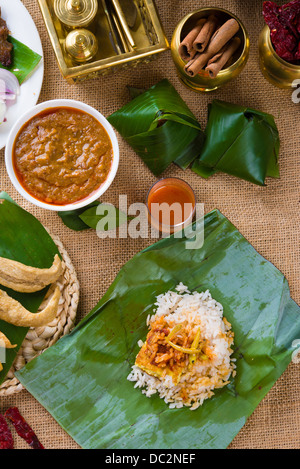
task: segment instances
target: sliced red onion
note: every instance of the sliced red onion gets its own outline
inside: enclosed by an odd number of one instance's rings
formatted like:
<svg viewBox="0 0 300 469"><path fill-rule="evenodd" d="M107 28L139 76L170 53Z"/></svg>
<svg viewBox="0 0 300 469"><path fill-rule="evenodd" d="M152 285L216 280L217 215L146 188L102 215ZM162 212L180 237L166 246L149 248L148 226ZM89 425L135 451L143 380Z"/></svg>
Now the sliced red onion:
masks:
<svg viewBox="0 0 300 469"><path fill-rule="evenodd" d="M6 104L2 101L0 101L0 124L4 122L5 118L5 113L6 115L7 108Z"/></svg>
<svg viewBox="0 0 300 469"><path fill-rule="evenodd" d="M20 86L18 80L14 74L5 69L0 68L0 99L4 101L9 100L10 104L13 104L16 100L17 95L19 95L20 90Z"/></svg>
<svg viewBox="0 0 300 469"><path fill-rule="evenodd" d="M12 93L4 93L0 92L0 100L5 101L15 101L16 99L16 95Z"/></svg>

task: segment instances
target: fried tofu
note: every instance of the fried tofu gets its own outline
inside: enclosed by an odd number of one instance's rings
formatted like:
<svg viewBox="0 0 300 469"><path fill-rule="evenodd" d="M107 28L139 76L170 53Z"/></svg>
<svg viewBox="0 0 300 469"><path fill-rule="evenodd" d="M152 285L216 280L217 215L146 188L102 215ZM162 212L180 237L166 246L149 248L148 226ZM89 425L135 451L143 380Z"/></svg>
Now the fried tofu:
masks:
<svg viewBox="0 0 300 469"><path fill-rule="evenodd" d="M182 366L177 365L173 365L172 370L169 366L161 367L150 362L149 357L147 353L147 343L145 343L140 350L136 358L135 365L137 366L145 372L150 375L161 379L162 378L167 375L172 377L173 382L176 386L180 380L183 370Z"/></svg>

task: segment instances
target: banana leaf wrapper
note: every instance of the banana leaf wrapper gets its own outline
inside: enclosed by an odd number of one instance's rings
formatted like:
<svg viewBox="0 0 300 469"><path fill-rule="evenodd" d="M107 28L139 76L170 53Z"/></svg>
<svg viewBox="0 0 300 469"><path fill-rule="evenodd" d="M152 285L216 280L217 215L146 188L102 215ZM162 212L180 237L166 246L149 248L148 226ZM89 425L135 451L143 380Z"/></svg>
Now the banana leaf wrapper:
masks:
<svg viewBox="0 0 300 469"><path fill-rule="evenodd" d="M0 68L5 68L11 72L17 77L20 84L22 84L25 80L31 76L40 62L42 58L41 56L19 41L13 37L9 36L8 40L13 44L12 58L13 56L12 65L9 67L5 67L0 64Z"/></svg>
<svg viewBox="0 0 300 469"><path fill-rule="evenodd" d="M138 96L119 110L108 117L109 121L142 159L154 175L158 176L173 162L185 169L200 155L204 135L197 120L175 89L168 80L165 79Z"/></svg>
<svg viewBox="0 0 300 469"><path fill-rule="evenodd" d="M262 186L265 185L266 177L279 178L278 157L280 145L278 131L273 116L253 109L236 105L215 99L209 106L208 124L205 131L205 141L199 158L194 163L192 167L193 171L207 179L216 172L223 172Z"/></svg>
<svg viewBox="0 0 300 469"><path fill-rule="evenodd" d="M138 254L123 267L114 282L99 303L71 334L63 338L17 373L17 377L27 389L52 415L63 428L84 448L128 448L169 449L226 448L291 361L292 342L300 336L300 308L291 300L286 279L274 266L261 257L229 221L218 210L205 215L205 241L203 247L197 250L186 249L186 239L165 238ZM146 318L152 311L156 296L174 288L181 281L192 290L202 291L209 289L215 299L223 304L225 317L231 322L235 337L235 357L237 361L237 375L227 387L217 391L213 398L204 402L203 406L192 412L188 408L172 410L162 400L155 396L148 398L127 379L139 349L137 342L147 336Z"/></svg>
<svg viewBox="0 0 300 469"><path fill-rule="evenodd" d="M59 254L56 246L46 230L36 218L15 204L7 194L2 192L0 195L0 256L21 262L27 265L40 268L47 268L51 267L55 254ZM3 365L3 369L0 373L0 385L4 380L16 356L29 329L22 327L17 327L0 320L0 330L8 337L12 344L17 344L17 348L6 350L6 361ZM47 288L42 291L28 294L16 292L0 285L1 289L6 291L9 295L18 301L28 310L33 313L36 313L46 294Z"/></svg>

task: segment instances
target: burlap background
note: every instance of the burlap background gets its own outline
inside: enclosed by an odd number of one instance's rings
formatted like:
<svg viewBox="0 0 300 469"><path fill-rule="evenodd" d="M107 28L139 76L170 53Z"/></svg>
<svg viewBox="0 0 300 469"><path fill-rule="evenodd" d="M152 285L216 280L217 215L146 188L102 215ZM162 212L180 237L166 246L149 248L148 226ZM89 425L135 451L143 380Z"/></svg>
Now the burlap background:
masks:
<svg viewBox="0 0 300 469"><path fill-rule="evenodd" d="M244 22L250 34L251 52L247 67L238 79L212 95L204 96L190 91L180 84L169 52L164 53L155 62L124 71L115 76L95 79L76 86L67 84L60 75L36 0L23 0L37 25L43 45L45 58L45 76L40 101L58 98L71 98L86 102L107 116L129 100L126 85L147 87L167 76L205 127L206 122L207 104L213 97L251 106L275 115L280 132L282 144L280 155L281 180L268 180L268 185L265 189L220 173L206 182L189 170L184 173L174 166L165 173L185 178L195 189L197 200L205 203L205 212L218 208L231 220L260 253L277 266L286 276L290 285L292 297L300 303L299 204L298 175L300 170L299 157L300 146L299 119L300 104L293 104L290 91L279 90L268 83L259 71L257 42L259 33L263 25L262 10L262 0L206 0L157 0L157 4L169 41L176 24L184 15L201 6L219 6L231 10ZM37 209L18 196L6 174L3 150L0 156L0 189L8 192L23 207L31 212L47 227L62 240L76 268L81 286L81 298L78 318L82 317L89 312L110 285L121 266L137 252L149 244L150 240L99 240L93 231L76 233L66 228L56 214ZM300 382L299 365L292 364L262 402L233 442L229 448L300 448ZM11 405L17 405L22 413L35 430L46 448L78 448L77 444L67 435L47 412L26 390L17 396L0 399L0 413ZM135 154L120 138L121 150L120 167L115 181L105 197L105 201L118 204L118 194L128 194L128 203L144 201L149 186L156 180ZM25 442L16 436L16 448L28 448Z"/></svg>

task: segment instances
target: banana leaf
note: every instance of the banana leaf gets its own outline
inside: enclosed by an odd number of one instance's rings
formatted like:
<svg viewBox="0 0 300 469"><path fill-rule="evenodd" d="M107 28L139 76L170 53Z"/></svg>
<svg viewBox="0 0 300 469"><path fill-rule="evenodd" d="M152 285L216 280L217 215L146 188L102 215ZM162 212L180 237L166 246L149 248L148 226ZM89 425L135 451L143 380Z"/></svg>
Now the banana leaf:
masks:
<svg viewBox="0 0 300 469"><path fill-rule="evenodd" d="M240 106L217 100L214 100L209 106L209 113L208 122L205 132L205 140L200 157L193 163L192 170L206 179L218 171L223 172L246 180L258 185L265 185L265 180L267 176L279 179L278 156L280 144L278 132L273 116L253 109Z"/></svg>
<svg viewBox="0 0 300 469"><path fill-rule="evenodd" d="M4 257L10 259L15 260L34 267L45 268L49 268L52 264L55 255L58 251L56 246L47 232L37 219L14 203L7 194L2 192L0 195L0 257ZM28 331L28 328L18 327L14 326L3 321L0 321L0 330L8 337L12 344L18 344L15 349L6 350L6 361L3 365L3 369L0 373L0 384L4 381L7 374ZM37 311L45 296L47 288L40 292L27 294L15 292L0 285L1 289L6 291L10 296L17 300L27 309L33 313Z"/></svg>
<svg viewBox="0 0 300 469"><path fill-rule="evenodd" d="M100 221L105 218L105 224L103 228L104 231L108 231L108 229L114 229L124 224L129 220L133 218L120 211L117 207L115 207L110 204L105 204L99 201L96 201L81 209L63 212L58 212L58 214L66 226L75 231L82 231L90 228L97 230ZM108 214L113 207L114 209L110 221Z"/></svg>
<svg viewBox="0 0 300 469"><path fill-rule="evenodd" d="M9 67L5 67L0 63L0 68L5 68L11 72L17 77L20 84L21 84L33 73L37 66L40 62L42 58L41 56L19 41L13 37L9 36L8 40L13 44L12 58L13 56L12 65Z"/></svg>
<svg viewBox="0 0 300 469"><path fill-rule="evenodd" d="M187 249L186 240L172 237L160 241L136 255L124 266L107 292L98 304L70 335L63 338L17 373L21 382L71 436L84 448L128 449L133 448L168 449L225 448L240 430L250 415L291 361L293 340L300 338L300 308L291 300L287 280L273 265L261 257L229 221L218 210L205 215L205 243L199 250ZM193 291L210 290L214 298L223 304L225 317L232 323L235 339L236 376L227 387L217 391L214 397L193 412L188 409L170 409L162 400L155 396L148 398L127 379L139 349L137 342L146 338L146 318L152 311L156 296L174 288L181 281ZM194 229L196 235L199 228L196 222Z"/></svg>
<svg viewBox="0 0 300 469"><path fill-rule="evenodd" d="M197 120L175 89L168 80L164 79L160 82L142 94L137 94L133 100L119 110L108 117L109 121L142 159L154 174L158 176L173 162L185 169L199 156L203 140L203 133Z"/></svg>
<svg viewBox="0 0 300 469"><path fill-rule="evenodd" d="M80 209L73 210L61 212L57 212L58 216L62 219L63 223L69 228L75 231L81 231L86 230L90 228L90 226L88 225L82 220L81 215L92 208L94 208L96 214L96 210L98 206L101 202L97 200L87 206Z"/></svg>

